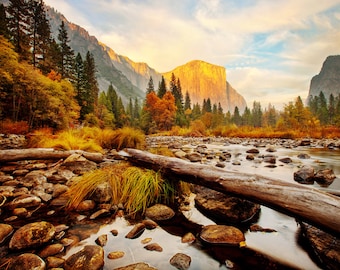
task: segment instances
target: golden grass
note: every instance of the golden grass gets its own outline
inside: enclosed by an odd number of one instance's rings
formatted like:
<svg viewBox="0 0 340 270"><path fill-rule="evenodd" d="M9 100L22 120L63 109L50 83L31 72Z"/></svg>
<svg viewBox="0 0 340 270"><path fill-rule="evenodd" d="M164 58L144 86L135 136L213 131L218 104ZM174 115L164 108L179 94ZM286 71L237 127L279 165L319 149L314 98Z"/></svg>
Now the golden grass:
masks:
<svg viewBox="0 0 340 270"><path fill-rule="evenodd" d="M143 149L145 146L145 134L140 130L129 127L125 127L114 131L116 132L115 133L112 138L112 145L118 150L120 150L124 148L134 148Z"/></svg>
<svg viewBox="0 0 340 270"><path fill-rule="evenodd" d="M174 202L175 196L179 193L181 193L181 188L178 184L166 181L161 177L160 173L154 171L131 166L127 163L120 163L111 166L89 172L78 178L75 181L70 187L67 193L69 200L66 209L71 210L77 208L81 201L90 198L95 191L98 185L106 182L111 193L111 204L115 205L121 203L123 204L127 214L144 213L147 207L157 202L170 203Z"/></svg>

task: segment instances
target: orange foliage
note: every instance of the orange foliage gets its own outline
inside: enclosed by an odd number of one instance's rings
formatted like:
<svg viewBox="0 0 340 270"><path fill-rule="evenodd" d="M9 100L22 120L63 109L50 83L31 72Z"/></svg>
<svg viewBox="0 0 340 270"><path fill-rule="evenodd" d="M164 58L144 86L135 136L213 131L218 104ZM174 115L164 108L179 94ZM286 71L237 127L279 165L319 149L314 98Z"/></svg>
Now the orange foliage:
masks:
<svg viewBox="0 0 340 270"><path fill-rule="evenodd" d="M47 76L48 78L54 81L56 81L60 82L61 80L61 74L60 74L57 72L53 70L51 70L49 74Z"/></svg>
<svg viewBox="0 0 340 270"><path fill-rule="evenodd" d="M161 100L154 92L149 93L146 97L146 109L151 115L152 119L160 130L170 130L174 123L175 116L177 108L175 104L175 99L171 92L167 91Z"/></svg>
<svg viewBox="0 0 340 270"><path fill-rule="evenodd" d="M25 121L20 121L14 122L10 120L6 119L6 120L1 122L0 127L0 133L9 134L25 134L28 132L29 128L28 123Z"/></svg>

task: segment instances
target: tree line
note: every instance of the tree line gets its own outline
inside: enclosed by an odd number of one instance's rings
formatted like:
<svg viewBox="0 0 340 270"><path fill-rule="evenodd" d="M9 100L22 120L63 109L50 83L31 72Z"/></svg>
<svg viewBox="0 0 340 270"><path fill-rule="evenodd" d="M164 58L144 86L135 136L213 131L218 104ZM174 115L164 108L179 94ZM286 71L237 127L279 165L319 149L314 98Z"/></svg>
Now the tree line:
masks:
<svg viewBox="0 0 340 270"><path fill-rule="evenodd" d="M93 55L89 52L83 56L79 53L75 54L69 45L70 41L64 21L59 25L57 40L52 37L49 22L46 16L45 6L43 0L10 0L8 7L0 6L0 120L9 119L14 122L19 121L25 121L30 129L45 127L51 127L55 129L61 129L83 124L97 126L104 128L119 128L125 126L129 126L141 129L147 134L171 130L175 127L196 130L197 134L223 127L236 127L269 128L279 130L301 130L305 132L310 132L319 127L329 125L340 126L340 95L325 97L322 91L318 96L311 97L305 106L300 96L285 105L282 111L278 111L274 106L270 105L266 108L262 108L260 102L254 101L251 107L247 107L241 112L237 106L232 112L224 112L220 103L212 104L210 98L204 99L202 104L196 103L192 105L189 93L182 89L180 79L173 74L167 83L163 77L156 88L151 76L149 80L145 98L142 103L136 98L131 98L125 105L112 84L108 87L107 91L99 92L96 76L96 67Z"/></svg>

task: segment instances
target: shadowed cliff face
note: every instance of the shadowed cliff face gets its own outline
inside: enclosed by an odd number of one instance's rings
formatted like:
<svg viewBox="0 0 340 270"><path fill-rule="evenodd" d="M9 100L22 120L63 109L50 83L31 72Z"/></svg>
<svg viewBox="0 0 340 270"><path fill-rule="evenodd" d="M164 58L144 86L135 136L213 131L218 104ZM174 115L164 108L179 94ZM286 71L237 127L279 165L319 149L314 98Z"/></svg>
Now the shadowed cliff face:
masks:
<svg viewBox="0 0 340 270"><path fill-rule="evenodd" d="M187 92L189 93L192 104L198 103L198 104L202 105L203 99L207 99L210 98L212 104L216 104L220 103L225 113L228 111L233 112L236 105L242 111L246 105L244 98L235 91L226 80L226 72L225 68L198 60L194 60L184 65L180 66L169 72L163 74L164 78L169 82L173 73L175 77L180 79L183 96Z"/></svg>
<svg viewBox="0 0 340 270"><path fill-rule="evenodd" d="M309 93L308 98L309 100L313 96L318 96L322 90L327 100L332 92L335 98L340 92L340 55L335 56L328 56L324 62L321 70L319 74L313 77L311 81Z"/></svg>

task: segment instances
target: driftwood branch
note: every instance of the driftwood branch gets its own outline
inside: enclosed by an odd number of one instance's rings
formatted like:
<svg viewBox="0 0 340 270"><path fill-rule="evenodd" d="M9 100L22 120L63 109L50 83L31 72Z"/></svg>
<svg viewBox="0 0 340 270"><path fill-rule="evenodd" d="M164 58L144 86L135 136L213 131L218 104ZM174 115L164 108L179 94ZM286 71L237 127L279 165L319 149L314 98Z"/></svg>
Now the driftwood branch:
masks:
<svg viewBox="0 0 340 270"><path fill-rule="evenodd" d="M262 176L231 171L207 165L188 162L184 160L157 155L147 152L134 149L126 149L127 157L129 161L137 165L156 170L159 170L168 178L184 181L208 187L214 190L229 194L235 195L269 207L314 225L333 234L340 235L340 198L334 195L311 188L311 187L282 181Z"/></svg>
<svg viewBox="0 0 340 270"><path fill-rule="evenodd" d="M92 153L80 150L60 151L55 150L51 148L30 148L28 149L20 149L0 150L0 162L9 162L25 160L34 160L53 159L51 160L58 159L64 159L73 154L79 154L83 156L87 159L96 162L103 162L103 155L99 153Z"/></svg>

